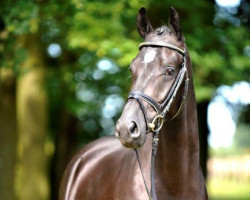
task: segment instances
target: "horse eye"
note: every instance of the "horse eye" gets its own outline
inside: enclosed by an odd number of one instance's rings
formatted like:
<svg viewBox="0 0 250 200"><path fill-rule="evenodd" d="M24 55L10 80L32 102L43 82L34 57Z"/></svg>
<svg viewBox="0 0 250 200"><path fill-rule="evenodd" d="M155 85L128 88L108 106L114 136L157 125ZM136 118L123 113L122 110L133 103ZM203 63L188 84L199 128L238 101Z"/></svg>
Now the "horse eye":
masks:
<svg viewBox="0 0 250 200"><path fill-rule="evenodd" d="M168 67L166 71L166 75L172 76L174 73L175 69L172 67Z"/></svg>

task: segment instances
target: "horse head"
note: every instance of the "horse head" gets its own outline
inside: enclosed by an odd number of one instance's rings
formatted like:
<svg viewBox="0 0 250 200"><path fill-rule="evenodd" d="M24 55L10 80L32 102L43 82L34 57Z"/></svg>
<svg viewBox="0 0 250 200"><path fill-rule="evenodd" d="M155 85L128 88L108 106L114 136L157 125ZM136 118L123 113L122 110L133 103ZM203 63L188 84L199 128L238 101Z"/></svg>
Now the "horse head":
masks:
<svg viewBox="0 0 250 200"><path fill-rule="evenodd" d="M182 33L178 14L175 9L171 7L168 26L163 26L154 30L146 14L145 8L141 8L138 13L137 20L137 28L140 35L145 41L139 45L139 53L132 61L129 69L130 69L132 76L132 85L130 94L121 116L116 125L116 135L124 146L130 148L137 148L143 146L146 140L147 133L157 130L159 131L165 121L173 118L180 109L186 94L188 79L186 67L186 57L184 37Z"/></svg>

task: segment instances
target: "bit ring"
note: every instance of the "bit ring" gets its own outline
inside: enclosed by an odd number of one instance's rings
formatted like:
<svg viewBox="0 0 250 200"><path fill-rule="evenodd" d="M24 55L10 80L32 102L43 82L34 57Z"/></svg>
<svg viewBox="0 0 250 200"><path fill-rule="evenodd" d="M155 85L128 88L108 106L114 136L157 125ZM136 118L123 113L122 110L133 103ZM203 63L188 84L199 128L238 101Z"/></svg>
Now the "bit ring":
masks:
<svg viewBox="0 0 250 200"><path fill-rule="evenodd" d="M152 122L148 124L148 128L149 127L151 131L155 132L160 130L162 127L164 120L162 116L161 115L157 115L153 120ZM156 127L156 122L158 126L157 125L157 129L155 129Z"/></svg>

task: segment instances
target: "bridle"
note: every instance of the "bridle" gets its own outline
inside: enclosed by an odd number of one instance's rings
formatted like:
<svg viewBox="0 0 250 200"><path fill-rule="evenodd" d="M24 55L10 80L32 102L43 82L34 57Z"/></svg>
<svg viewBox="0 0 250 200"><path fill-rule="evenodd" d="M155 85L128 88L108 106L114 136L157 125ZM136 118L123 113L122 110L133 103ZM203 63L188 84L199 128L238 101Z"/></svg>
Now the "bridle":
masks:
<svg viewBox="0 0 250 200"><path fill-rule="evenodd" d="M173 117L170 120L174 119L180 111L185 101L188 91L189 78L188 77L186 65L186 49L183 50L176 46L168 43L160 42L144 42L139 45L139 51L143 47L163 47L171 49L176 51L182 55L184 59L180 70L166 98L163 103L159 104L151 97L147 95L140 91L133 91L129 94L128 99L135 99L139 104L145 119L146 127L146 133L152 132L153 134L152 148L151 165L150 175L151 183L151 194L150 194L143 174L141 165L137 149L135 149L136 154L139 165L143 179L146 190L148 194L150 200L157 200L156 192L154 182L154 162L157 150L159 138L159 131L161 130L163 123L167 120L166 116L169 111L178 91L184 80L186 76L184 88L184 92L182 97L181 102L177 111ZM157 114L151 122L148 122L145 108L142 101L144 101L149 104L153 107Z"/></svg>
<svg viewBox="0 0 250 200"><path fill-rule="evenodd" d="M184 91L180 105L176 113L171 119L175 118L178 114L181 109L183 104L184 104L188 89L188 85L189 81L187 74L186 63L186 54L185 49L183 50L173 45L167 43L161 42L144 42L139 45L139 49L140 51L142 47L165 47L176 51L182 55L184 59L180 70L176 78L174 83L169 92L166 98L163 102L164 103L159 104L151 97L139 91L133 91L129 94L128 99L136 99L138 102L140 106L143 113L146 124L147 133L152 132L154 132L160 130L163 124L166 117L167 112L169 112L170 108L183 81L186 74L186 77ZM155 118L153 119L151 123L147 123L146 111L144 106L141 100L145 101L153 107L157 114ZM160 124L157 123L160 122Z"/></svg>
<svg viewBox="0 0 250 200"><path fill-rule="evenodd" d="M152 148L151 165L150 175L151 183L151 194L150 194L143 174L141 165L137 149L135 149L136 154L140 169L143 178L144 184L150 200L157 200L156 192L154 182L154 162L157 150L159 138L159 132L166 118L166 114L168 113L173 102L180 87L184 80L186 74L185 86L184 87L184 91L180 105L176 113L170 120L176 117L180 111L185 101L187 95L188 89L189 79L187 74L186 61L186 49L183 50L176 46L168 43L160 42L144 42L139 45L139 51L143 47L163 47L171 49L176 51L182 55L184 59L183 63L174 83L169 92L166 98L162 104L158 104L153 98L139 91L133 91L129 94L128 99L136 99L139 104L145 119L147 133L152 132L153 134ZM146 110L142 102L142 100L149 104L153 107L157 114L152 121L153 122L148 122L146 114Z"/></svg>

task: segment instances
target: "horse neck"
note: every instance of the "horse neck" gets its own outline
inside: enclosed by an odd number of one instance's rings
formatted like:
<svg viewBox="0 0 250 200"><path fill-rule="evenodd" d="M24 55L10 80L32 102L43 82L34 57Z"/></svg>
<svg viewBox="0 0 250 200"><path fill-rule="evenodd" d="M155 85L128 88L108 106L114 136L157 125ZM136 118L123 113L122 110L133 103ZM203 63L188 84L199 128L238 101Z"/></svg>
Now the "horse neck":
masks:
<svg viewBox="0 0 250 200"><path fill-rule="evenodd" d="M165 180L169 181L174 180L174 181L179 180L185 183L185 179L192 181L193 178L197 180L199 169L199 149L198 130L196 108L196 104L193 84L191 67L191 62L188 55L187 60L187 66L190 82L187 95L185 104L183 106L181 111L178 116L172 120L166 122L162 128L159 137L159 144L156 159L156 173L160 176L166 176Z"/></svg>

